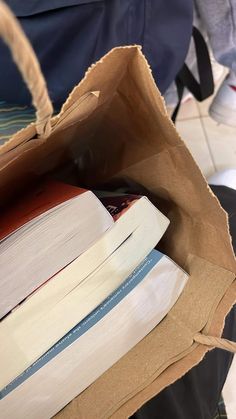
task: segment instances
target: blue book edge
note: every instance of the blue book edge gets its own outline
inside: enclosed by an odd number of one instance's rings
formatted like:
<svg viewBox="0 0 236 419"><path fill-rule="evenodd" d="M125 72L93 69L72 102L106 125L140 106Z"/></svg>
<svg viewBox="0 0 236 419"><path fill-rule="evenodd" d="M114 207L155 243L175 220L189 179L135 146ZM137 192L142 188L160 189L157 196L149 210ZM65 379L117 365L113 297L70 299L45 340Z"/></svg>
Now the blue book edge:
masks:
<svg viewBox="0 0 236 419"><path fill-rule="evenodd" d="M120 287L119 287L95 309L62 338L51 348L27 369L4 388L0 392L0 400L7 396L11 392L41 368L85 333L106 315L139 284L160 260L164 255L160 252L156 250L152 250L149 254L143 261L123 283Z"/></svg>

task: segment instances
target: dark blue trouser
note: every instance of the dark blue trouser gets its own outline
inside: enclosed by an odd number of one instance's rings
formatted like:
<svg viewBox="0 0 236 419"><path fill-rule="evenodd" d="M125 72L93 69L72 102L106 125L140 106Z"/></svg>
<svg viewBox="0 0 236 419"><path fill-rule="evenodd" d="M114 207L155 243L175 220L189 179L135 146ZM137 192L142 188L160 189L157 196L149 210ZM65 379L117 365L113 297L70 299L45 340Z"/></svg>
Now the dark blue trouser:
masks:
<svg viewBox="0 0 236 419"><path fill-rule="evenodd" d="M203 360L183 377L165 389L158 395L143 406L136 414L132 416L132 419L213 419L217 409L217 405L233 358L233 355L228 352L218 349L214 349L206 354ZM227 187L221 186L211 186L213 191L220 201L222 206L229 214L230 231L232 236L234 249L236 254L236 191ZM235 306L228 315L226 319L223 336L229 340L236 341L236 306Z"/></svg>

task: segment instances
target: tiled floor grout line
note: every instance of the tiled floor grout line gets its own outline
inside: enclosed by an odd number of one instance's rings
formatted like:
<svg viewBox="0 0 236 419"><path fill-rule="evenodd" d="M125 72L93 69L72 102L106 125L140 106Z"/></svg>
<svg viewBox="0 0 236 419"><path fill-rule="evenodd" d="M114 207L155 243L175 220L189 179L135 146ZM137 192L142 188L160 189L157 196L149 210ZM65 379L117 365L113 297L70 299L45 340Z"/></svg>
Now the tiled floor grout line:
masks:
<svg viewBox="0 0 236 419"><path fill-rule="evenodd" d="M209 152L212 162L213 166L215 171L217 171L217 168L213 153L212 152L210 144L207 133L203 120L204 118L208 118L207 117L201 116L199 117L202 129L204 133L204 135Z"/></svg>
<svg viewBox="0 0 236 419"><path fill-rule="evenodd" d="M200 104L200 101L199 103L196 99L196 104L198 111L199 114L199 118L208 116L208 114L206 115L202 113L201 114L202 110ZM204 102L201 102L201 104L202 103Z"/></svg>
<svg viewBox="0 0 236 419"><path fill-rule="evenodd" d="M192 116L185 118L178 119L177 122L187 121L192 120L200 119L202 117L199 115L197 116Z"/></svg>

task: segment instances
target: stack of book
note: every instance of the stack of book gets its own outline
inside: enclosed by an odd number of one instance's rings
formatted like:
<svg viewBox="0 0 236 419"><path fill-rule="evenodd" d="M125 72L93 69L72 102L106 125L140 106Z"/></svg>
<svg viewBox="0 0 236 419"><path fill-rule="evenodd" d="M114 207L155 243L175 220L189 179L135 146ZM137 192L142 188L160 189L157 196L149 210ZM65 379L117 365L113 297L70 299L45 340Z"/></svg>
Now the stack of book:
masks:
<svg viewBox="0 0 236 419"><path fill-rule="evenodd" d="M140 341L165 317L180 295L188 278L187 274L170 259L155 249L157 244L167 229L169 221L146 197L134 195L118 195L114 193L92 192L59 182L48 181L41 184L1 214L0 229L0 369L0 419L50 418L85 389Z"/></svg>

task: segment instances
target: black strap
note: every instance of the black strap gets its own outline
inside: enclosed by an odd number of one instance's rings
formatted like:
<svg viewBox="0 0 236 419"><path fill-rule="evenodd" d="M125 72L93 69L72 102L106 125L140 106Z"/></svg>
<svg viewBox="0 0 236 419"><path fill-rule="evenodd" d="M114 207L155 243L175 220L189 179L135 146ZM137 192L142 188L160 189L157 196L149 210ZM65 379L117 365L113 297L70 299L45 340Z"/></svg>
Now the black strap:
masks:
<svg viewBox="0 0 236 419"><path fill-rule="evenodd" d="M194 40L196 53L197 63L199 78L199 83L189 69L185 63L176 78L177 91L178 95L178 103L172 115L172 120L175 122L181 103L183 95L184 87L187 87L188 89L197 100L201 102L210 96L214 93L214 82L210 58L208 48L204 38L200 32L196 27L193 27L193 31L192 35Z"/></svg>
<svg viewBox="0 0 236 419"><path fill-rule="evenodd" d="M184 90L184 85L179 77L177 76L175 81L176 85L178 98L178 102L172 114L171 118L174 123L175 123L177 117L181 104L183 96Z"/></svg>

